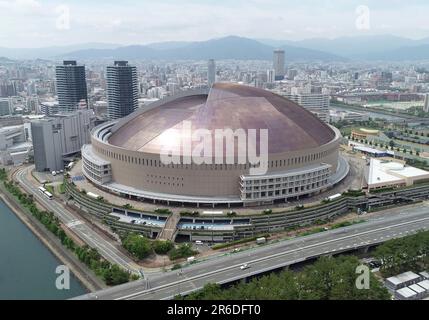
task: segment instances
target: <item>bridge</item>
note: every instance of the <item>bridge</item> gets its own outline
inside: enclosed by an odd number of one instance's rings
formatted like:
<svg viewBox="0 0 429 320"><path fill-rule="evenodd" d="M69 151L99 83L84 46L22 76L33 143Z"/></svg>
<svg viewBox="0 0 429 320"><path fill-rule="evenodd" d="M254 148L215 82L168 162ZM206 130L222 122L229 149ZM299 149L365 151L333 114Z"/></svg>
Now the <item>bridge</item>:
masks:
<svg viewBox="0 0 429 320"><path fill-rule="evenodd" d="M413 206L391 209L370 218L364 223L356 224L348 227L278 242L236 253L224 253L193 264L181 270L171 271L163 273L153 274L141 280L75 298L76 299L136 300L162 300L171 299L178 294L185 295L203 288L205 284L210 283L226 284L244 279L268 272L285 268L297 263L323 256L331 256L356 250L365 250L391 239L403 237L429 228L429 207L426 202ZM245 263L249 264L250 268L241 271L240 266Z"/></svg>

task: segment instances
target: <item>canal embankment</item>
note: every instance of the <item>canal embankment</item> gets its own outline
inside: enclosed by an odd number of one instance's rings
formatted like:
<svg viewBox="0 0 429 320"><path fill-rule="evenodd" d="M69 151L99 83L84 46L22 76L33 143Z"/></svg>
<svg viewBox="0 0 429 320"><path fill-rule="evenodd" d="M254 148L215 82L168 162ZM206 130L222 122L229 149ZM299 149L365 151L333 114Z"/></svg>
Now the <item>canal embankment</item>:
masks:
<svg viewBox="0 0 429 320"><path fill-rule="evenodd" d="M9 193L1 183L0 186L0 198L29 230L41 241L46 248L48 248L57 259L70 268L70 270L86 289L88 292L96 291L107 287L95 273L91 270L76 257L73 252L70 251L62 245L60 240L48 230L35 218L31 214L27 213L25 208L11 195Z"/></svg>

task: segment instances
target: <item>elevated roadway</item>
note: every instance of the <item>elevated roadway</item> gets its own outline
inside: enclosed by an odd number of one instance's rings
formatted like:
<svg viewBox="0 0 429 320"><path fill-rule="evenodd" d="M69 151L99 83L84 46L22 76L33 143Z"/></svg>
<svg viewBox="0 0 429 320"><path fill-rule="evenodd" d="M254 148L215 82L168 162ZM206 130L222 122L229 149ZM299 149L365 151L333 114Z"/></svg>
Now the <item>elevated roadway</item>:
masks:
<svg viewBox="0 0 429 320"><path fill-rule="evenodd" d="M76 298L77 299L98 299L121 300L127 299L136 300L155 300L170 299L179 294L186 294L201 289L206 283L227 283L291 265L296 263L326 255L329 256L376 245L391 239L403 237L429 228L429 207L426 202L417 205L387 210L380 214L369 219L365 222L348 227L324 232L304 237L300 237L233 254L219 255L179 270L158 274L151 275L145 279L104 290ZM249 264L250 268L241 271L240 266L245 263Z"/></svg>

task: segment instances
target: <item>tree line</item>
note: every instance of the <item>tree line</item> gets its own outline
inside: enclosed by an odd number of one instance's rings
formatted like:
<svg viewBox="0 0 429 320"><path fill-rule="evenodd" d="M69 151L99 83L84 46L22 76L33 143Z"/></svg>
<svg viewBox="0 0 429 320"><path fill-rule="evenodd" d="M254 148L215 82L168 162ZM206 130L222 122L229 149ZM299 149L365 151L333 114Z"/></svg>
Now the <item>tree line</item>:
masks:
<svg viewBox="0 0 429 320"><path fill-rule="evenodd" d="M109 262L102 257L97 250L86 245L82 247L76 244L66 233L62 227L58 217L55 216L53 212L49 212L41 210L37 207L32 195L29 195L21 191L17 184L12 181L8 181L7 177L4 173L4 169L0 169L0 180L3 180L3 183L7 191L15 197L24 208L25 208L52 233L59 238L62 244L68 249L75 253L79 260L85 264L89 268L108 285L118 285L132 280L136 280L138 276L132 274L116 265Z"/></svg>
<svg viewBox="0 0 429 320"><path fill-rule="evenodd" d="M380 260L381 264L380 270L385 277L396 275L408 271L419 271L427 269L429 266L429 259L428 255L429 251L429 231L421 231L414 235L396 239L392 239L377 247L374 254L375 257Z"/></svg>

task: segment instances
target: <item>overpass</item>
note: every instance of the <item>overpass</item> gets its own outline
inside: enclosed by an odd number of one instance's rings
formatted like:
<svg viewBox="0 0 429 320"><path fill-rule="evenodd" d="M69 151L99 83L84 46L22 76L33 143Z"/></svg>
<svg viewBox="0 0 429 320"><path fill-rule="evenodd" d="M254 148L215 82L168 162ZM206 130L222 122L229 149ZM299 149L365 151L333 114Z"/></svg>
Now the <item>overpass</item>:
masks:
<svg viewBox="0 0 429 320"><path fill-rule="evenodd" d="M371 218L366 222L348 227L283 241L236 253L220 254L177 271L171 271L160 274L153 274L148 278L75 298L76 299L137 300L157 300L170 299L179 294L187 294L200 289L207 283L215 283L224 284L247 278L267 272L287 267L296 263L324 256L330 256L355 250L368 248L379 244L385 241L410 235L420 230L429 230L429 207L426 202L415 206L391 209ZM241 270L240 266L245 263L249 263L250 268L246 270Z"/></svg>

